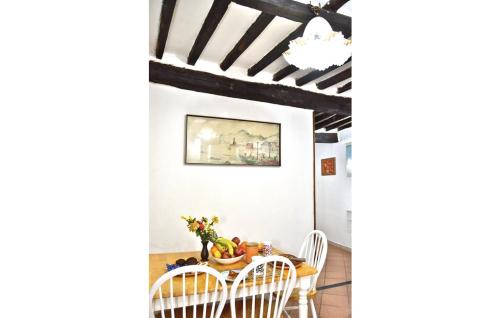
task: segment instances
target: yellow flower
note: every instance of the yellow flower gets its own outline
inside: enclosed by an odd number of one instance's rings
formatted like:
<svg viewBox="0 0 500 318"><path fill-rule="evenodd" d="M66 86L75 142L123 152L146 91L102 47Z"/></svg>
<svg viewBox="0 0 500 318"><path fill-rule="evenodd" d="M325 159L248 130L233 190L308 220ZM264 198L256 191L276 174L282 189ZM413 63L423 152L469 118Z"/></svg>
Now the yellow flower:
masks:
<svg viewBox="0 0 500 318"><path fill-rule="evenodd" d="M191 232L195 232L199 227L199 226L198 222L193 222L189 224L189 229Z"/></svg>
<svg viewBox="0 0 500 318"><path fill-rule="evenodd" d="M217 216L213 216L212 218L212 222L215 224L219 223L219 218Z"/></svg>

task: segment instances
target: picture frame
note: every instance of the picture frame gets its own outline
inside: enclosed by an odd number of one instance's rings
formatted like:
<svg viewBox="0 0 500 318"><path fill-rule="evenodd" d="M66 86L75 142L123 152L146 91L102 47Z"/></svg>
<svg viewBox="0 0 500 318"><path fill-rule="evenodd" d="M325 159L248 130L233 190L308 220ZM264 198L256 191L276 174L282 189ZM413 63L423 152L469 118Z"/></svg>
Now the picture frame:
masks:
<svg viewBox="0 0 500 318"><path fill-rule="evenodd" d="M185 164L204 165L260 166L281 167L281 124L277 123L242 119L187 114L185 124L185 145L184 160Z"/></svg>
<svg viewBox="0 0 500 318"><path fill-rule="evenodd" d="M329 158L321 159L321 172L322 176L332 175L336 175L336 157L331 157L333 158Z"/></svg>

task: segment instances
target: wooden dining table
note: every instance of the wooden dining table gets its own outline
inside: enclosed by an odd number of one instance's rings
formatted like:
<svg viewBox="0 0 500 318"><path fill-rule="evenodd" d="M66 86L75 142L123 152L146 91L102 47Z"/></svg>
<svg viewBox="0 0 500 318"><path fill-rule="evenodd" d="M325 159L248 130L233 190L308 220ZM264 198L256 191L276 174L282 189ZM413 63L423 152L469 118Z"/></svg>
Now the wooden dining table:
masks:
<svg viewBox="0 0 500 318"><path fill-rule="evenodd" d="M149 254L149 286L150 290L156 280L161 276L166 273L166 264L175 264L176 260L181 258L186 259L190 257L195 257L199 260L200 252L198 251L186 252ZM307 318L308 306L307 294L312 282L313 277L318 271L307 263L303 263L296 268L297 279L295 288L299 288L299 318ZM182 280L173 280L173 293L174 299L173 303L175 308L182 307L185 301L187 306L192 305L189 297L183 297L182 284ZM220 264L210 259L208 265L220 272L231 270L240 270L249 265L243 260L232 264L226 265ZM185 282L186 286L192 286L184 291L185 295L189 296L195 293L194 284L194 277L185 277ZM217 298L218 291L216 288L215 279L208 284L209 291L213 296L214 292ZM201 274L197 279L197 290L204 289L205 283ZM153 306L155 311L161 309L160 302L156 294L153 300ZM163 297L170 297L169 292L169 288L164 288L162 292ZM278 255L284 253L280 250L274 247L272 254ZM236 297L251 296L251 294L243 293L238 293ZM266 286L270 284L270 281L260 283ZM227 282L230 289L231 283ZM212 300L212 297L207 298Z"/></svg>

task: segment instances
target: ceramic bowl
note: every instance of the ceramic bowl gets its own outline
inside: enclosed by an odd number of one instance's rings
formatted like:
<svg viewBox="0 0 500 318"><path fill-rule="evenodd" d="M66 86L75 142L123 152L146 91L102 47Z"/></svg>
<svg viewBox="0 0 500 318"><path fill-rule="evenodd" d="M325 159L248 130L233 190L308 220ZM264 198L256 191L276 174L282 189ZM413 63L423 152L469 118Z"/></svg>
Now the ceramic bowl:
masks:
<svg viewBox="0 0 500 318"><path fill-rule="evenodd" d="M231 264L238 262L244 258L245 254L243 254L243 255L231 258L224 259L222 258L218 258L212 257L213 260L220 264L226 265Z"/></svg>

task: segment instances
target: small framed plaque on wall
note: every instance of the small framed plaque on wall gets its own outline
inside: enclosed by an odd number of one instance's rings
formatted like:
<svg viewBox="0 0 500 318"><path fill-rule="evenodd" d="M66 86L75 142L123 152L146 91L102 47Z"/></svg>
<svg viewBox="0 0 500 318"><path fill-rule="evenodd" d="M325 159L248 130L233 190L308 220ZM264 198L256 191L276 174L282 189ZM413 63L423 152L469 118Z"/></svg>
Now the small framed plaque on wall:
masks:
<svg viewBox="0 0 500 318"><path fill-rule="evenodd" d="M336 173L336 158L334 157L330 158L322 159L321 162L321 172L323 176L328 175L335 175Z"/></svg>

